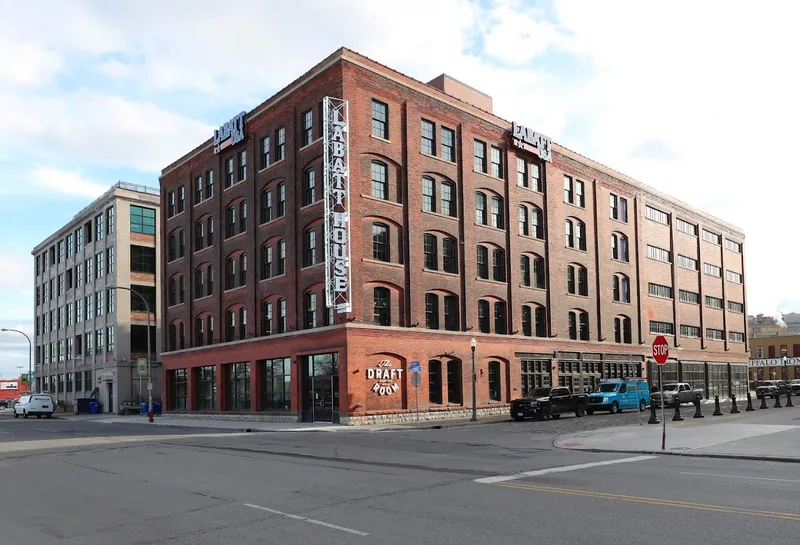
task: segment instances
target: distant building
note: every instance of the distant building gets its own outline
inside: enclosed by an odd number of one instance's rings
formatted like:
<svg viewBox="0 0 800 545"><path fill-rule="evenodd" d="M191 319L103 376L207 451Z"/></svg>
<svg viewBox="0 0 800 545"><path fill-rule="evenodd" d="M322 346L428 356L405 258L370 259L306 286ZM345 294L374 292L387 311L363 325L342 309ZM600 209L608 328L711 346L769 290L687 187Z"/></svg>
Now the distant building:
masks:
<svg viewBox="0 0 800 545"><path fill-rule="evenodd" d="M153 395L160 398L162 387L160 366L154 362L160 350L160 336L156 335L158 321L156 313L161 304L157 281L160 257L159 250L159 191L145 186L119 182L75 216L72 220L33 249L35 264L35 387L38 392L47 392L69 409L77 398L93 397L102 402L104 412L118 412L122 402L147 400L147 378L138 376L137 359L147 357L147 313L141 299L128 291L106 288L112 285L135 290L146 299L150 310L150 334L153 362Z"/></svg>
<svg viewBox="0 0 800 545"><path fill-rule="evenodd" d="M748 329L752 338L768 337L788 334L786 326L780 324L775 317L759 314L756 316L748 316ZM798 332L800 332L800 315L798 315L797 322Z"/></svg>
<svg viewBox="0 0 800 545"><path fill-rule="evenodd" d="M800 334L800 313L793 313L787 313L782 315L782 318L786 326L786 334L791 335L796 335Z"/></svg>
<svg viewBox="0 0 800 545"><path fill-rule="evenodd" d="M791 380L796 378L800 379L800 335L782 335L779 336L756 338L750 340L751 358L749 362L749 368L750 380Z"/></svg>

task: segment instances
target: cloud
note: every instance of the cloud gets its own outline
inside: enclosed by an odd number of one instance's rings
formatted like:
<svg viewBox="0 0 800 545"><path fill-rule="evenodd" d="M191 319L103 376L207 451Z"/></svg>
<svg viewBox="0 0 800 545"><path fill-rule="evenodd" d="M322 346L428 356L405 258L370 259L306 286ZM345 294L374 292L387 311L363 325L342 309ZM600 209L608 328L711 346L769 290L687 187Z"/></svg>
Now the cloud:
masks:
<svg viewBox="0 0 800 545"><path fill-rule="evenodd" d="M0 283L2 284L3 294L17 294L21 291L32 292L33 284L33 258L30 254L21 252L0 252ZM3 310L0 310L0 316L4 314Z"/></svg>
<svg viewBox="0 0 800 545"><path fill-rule="evenodd" d="M86 179L77 171L70 172L51 167L40 166L35 168L30 175L33 183L40 187L52 191L69 195L85 197L92 199L97 198L109 189L110 184L103 184L90 181Z"/></svg>

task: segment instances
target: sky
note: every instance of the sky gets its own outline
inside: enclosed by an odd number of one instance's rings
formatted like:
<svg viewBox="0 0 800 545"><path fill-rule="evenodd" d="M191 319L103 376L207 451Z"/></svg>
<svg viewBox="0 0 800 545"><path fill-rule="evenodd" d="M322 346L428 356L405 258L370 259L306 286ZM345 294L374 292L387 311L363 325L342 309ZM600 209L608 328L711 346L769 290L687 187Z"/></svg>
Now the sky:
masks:
<svg viewBox="0 0 800 545"><path fill-rule="evenodd" d="M230 0L224 4L207 0L59 1L0 2L0 227L0 326L33 332L33 248L118 180L158 187L159 170L211 136L214 129L240 111L254 107L343 45L424 82L444 72L493 96L495 114L545 133L556 142L745 229L749 314L800 311L800 291L791 272L800 266L800 252L794 252L792 231L799 193L794 163L800 120L795 55L800 49L800 35L795 28L800 8L782 0L743 1L627 0L403 0L403 10L390 10L384 0ZM0 378L11 379L28 360L27 341L20 335L0 332Z"/></svg>

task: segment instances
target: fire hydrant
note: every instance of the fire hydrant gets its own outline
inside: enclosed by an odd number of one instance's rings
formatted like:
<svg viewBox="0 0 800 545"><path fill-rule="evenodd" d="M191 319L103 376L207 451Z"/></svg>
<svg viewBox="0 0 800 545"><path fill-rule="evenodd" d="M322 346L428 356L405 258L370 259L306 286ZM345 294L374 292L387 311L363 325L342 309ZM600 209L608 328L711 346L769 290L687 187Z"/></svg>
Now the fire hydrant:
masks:
<svg viewBox="0 0 800 545"><path fill-rule="evenodd" d="M154 413L151 411L147 413L148 419L149 422L152 423L154 422Z"/></svg>

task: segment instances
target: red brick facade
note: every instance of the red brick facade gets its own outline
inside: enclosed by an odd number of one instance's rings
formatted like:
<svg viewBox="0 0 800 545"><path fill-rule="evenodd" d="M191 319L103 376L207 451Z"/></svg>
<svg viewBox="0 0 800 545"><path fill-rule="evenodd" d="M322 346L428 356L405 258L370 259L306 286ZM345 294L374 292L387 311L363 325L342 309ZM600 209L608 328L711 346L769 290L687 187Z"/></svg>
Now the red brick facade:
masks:
<svg viewBox="0 0 800 545"><path fill-rule="evenodd" d="M743 242L742 232L556 144L549 162L513 146L511 123L343 48L249 114L245 140L214 155L211 141L165 169L161 178L163 251L170 252L170 236L174 234L175 259L162 259L164 365L168 374L165 396L169 409L197 410L197 367L216 366L216 410L229 411L225 364L250 361L249 406L234 405L246 413L264 411L259 359L291 359L291 402L264 415L312 418L309 398L314 390L303 376L307 354L338 353L338 417L355 422L382 415L414 411L416 400L407 367L415 359L423 366L418 405L428 414L470 408L472 391L470 340L476 338L477 398L480 409L502 411L509 401L540 380L577 386L581 377L587 385L602 377L648 373L642 364L652 342L651 321L672 324L671 357L696 362L747 363L747 347L730 332L746 334L744 284L726 280L727 270L743 275L743 254L725 248ZM322 153L320 103L325 95L349 100L352 285L352 312L329 320L325 305ZM374 326L374 289L389 288L390 327ZM388 139L372 135L372 100L388 105ZM373 223L389 227L388 262L374 258ZM588 320L588 340L570 340L570 311L584 311ZM372 170L375 160L386 167L386 198L373 197ZM434 154L422 153L422 119L435 124ZM438 329L427 329L426 294L438 295ZM627 199L627 222L611 218L611 196ZM629 301L615 302L614 276L629 279ZM447 160L442 149L443 128L454 131L455 160ZM245 231L226 238L229 207L236 209L234 234L240 231L242 206L246 207ZM474 141L486 144L486 173L475 170ZM315 174L315 203L304 203L302 195L308 170ZM571 204L565 202L564 176L583 184L583 207L575 184ZM316 328L309 328L305 294L316 293ZM304 146L302 116L311 110L314 141ZM422 188L423 177L434 187L435 211L427 211ZM306 231L316 233L315 264L307 262ZM517 157L527 163L528 188L517 184ZM480 333L479 300L488 303L488 332ZM648 244L669 251L668 263L648 257ZM285 126L285 158L276 161L278 129ZM270 164L261 169L261 142L270 135ZM369 377L380 364L395 370L385 382ZM435 271L426 260L423 242L427 233L430 249L436 244ZM268 245L272 252L271 277L263 279L262 262ZM455 263L444 266L446 240L455 242ZM486 196L486 225L479 225L478 192ZM234 185L225 190L227 159L234 158ZM648 205L667 215L667 225L646 217ZM500 149L501 173L493 176L491 148ZM698 271L678 266L678 254L696 260ZM534 261L544 263L543 286L536 287ZM211 246L197 250L197 235L208 245L209 218L214 218ZM572 220L574 249L566 246L565 221ZM194 205L196 178L202 177L204 200ZM696 236L677 229L677 219L695 225ZM521 255L529 258L531 281L522 278ZM720 266L721 279L704 273L704 263ZM630 335L615 332L615 317L630 325ZM280 332L280 300L286 301L286 328ZM270 335L264 335L266 303L271 303ZM285 215L279 216L280 184L285 184ZM239 180L240 153L246 150L246 176ZM707 307L706 295L722 299L722 309ZM673 289L670 293L650 293L650 282ZM697 303L681 301L680 289L696 294ZM720 237L718 245L704 241L704 228ZM263 214L266 188L271 191L271 214ZM486 271L478 265L479 246L486 248ZM522 234L520 206L526 209L528 235ZM538 166L542 191L535 190L531 174ZM707 339L707 329L721 330L723 341ZM503 225L493 226L493 196ZM233 336L226 329L228 310L234 312ZM529 306L532 324L523 324L523 305ZM185 388L175 370L189 369ZM206 191L209 172L213 172L213 198ZM285 267L278 264L282 239L285 245ZM611 257L613 236L617 237L618 260ZM373 388L390 387L398 390L381 396ZM208 265L213 268L213 286L208 294ZM180 187L184 186L185 206L180 213ZM235 269L225 271L229 257L235 260ZM569 283L567 269L571 264L576 274ZM585 237L578 236L578 224L585 225ZM209 346L209 316L214 322ZM226 290L227 272L235 277ZM449 188L453 199L440 200ZM445 311L445 298L455 305ZM538 210L542 223L532 221Z"/></svg>

